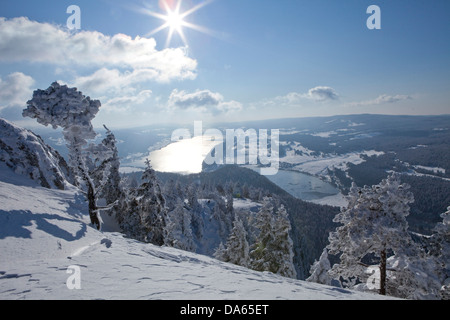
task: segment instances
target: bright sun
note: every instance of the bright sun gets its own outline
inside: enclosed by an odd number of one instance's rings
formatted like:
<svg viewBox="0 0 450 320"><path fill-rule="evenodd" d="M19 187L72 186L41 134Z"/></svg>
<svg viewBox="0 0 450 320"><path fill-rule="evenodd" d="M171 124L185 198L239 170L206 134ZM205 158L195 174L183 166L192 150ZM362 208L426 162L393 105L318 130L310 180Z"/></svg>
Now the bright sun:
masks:
<svg viewBox="0 0 450 320"><path fill-rule="evenodd" d="M171 30L176 30L179 34L181 31L181 29L184 23L183 18L178 12L169 12L166 18L166 21Z"/></svg>
<svg viewBox="0 0 450 320"><path fill-rule="evenodd" d="M163 14L151 11L147 9L141 9L140 11L147 15L149 15L160 19L164 21L165 23L148 33L146 36L151 36L165 29L169 29L167 38L165 46L168 47L170 43L175 32L179 35L185 45L187 46L187 40L184 34L183 29L185 27L209 34L211 32L207 29L199 26L188 22L183 19L200 9L211 2L213 0L207 0L188 10L181 13L180 11L182 2L182 0L178 0L175 5L175 0L160 0L160 5L162 9L166 11L166 14Z"/></svg>

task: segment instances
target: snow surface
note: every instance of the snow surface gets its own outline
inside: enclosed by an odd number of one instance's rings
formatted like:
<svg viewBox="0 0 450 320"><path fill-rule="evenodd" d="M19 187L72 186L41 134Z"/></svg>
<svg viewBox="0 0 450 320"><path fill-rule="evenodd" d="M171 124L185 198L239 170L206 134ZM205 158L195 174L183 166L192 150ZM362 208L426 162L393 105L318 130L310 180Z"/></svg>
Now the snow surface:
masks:
<svg viewBox="0 0 450 320"><path fill-rule="evenodd" d="M442 168L438 167L433 167L417 165L412 166L417 169L420 169L432 172L432 173L437 174L439 173L444 174L446 173L446 170Z"/></svg>
<svg viewBox="0 0 450 320"><path fill-rule="evenodd" d="M62 191L43 188L33 181L14 173L4 165L0 163L0 299L103 299L226 300L319 299L334 300L361 299L365 300L382 299L386 297L285 278L269 273L261 273L223 262L204 256L166 247L159 247L129 239L117 232L108 232L114 226L104 225L102 231L98 231L90 226L85 200L74 188ZM80 267L80 290L70 290L66 283L72 274L67 271L70 266ZM241 208L252 205L248 203L238 203Z"/></svg>
<svg viewBox="0 0 450 320"><path fill-rule="evenodd" d="M339 169L345 171L348 169L348 164L352 164L357 165L365 162L363 156L371 157L383 155L384 152L373 150L366 150L359 152L353 152L341 155L320 153L318 156L316 152L303 146L298 142L288 141L290 142L281 142L280 145L287 147L285 156L280 158L280 162L292 165L291 170L294 170L307 173L318 177L322 177L326 178L328 175L328 169Z"/></svg>
<svg viewBox="0 0 450 320"><path fill-rule="evenodd" d="M348 201L345 196L341 193L337 193L339 194L329 196L319 199L308 200L308 202L311 202L316 204L333 206L336 207L340 207L340 208L348 206Z"/></svg>
<svg viewBox="0 0 450 320"><path fill-rule="evenodd" d="M66 180L71 180L70 174L67 165L63 164L63 158L53 149L45 144L41 138L30 131L19 127L10 122L0 118L0 162L5 164L14 170L17 174L26 175L33 179L50 188L55 188L64 189Z"/></svg>

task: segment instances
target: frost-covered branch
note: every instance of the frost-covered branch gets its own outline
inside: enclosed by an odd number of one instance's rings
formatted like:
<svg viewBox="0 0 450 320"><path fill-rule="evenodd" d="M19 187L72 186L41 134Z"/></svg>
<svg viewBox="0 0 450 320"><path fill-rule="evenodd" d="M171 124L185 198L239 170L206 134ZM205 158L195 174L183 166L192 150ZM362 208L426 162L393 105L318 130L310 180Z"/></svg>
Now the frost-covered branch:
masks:
<svg viewBox="0 0 450 320"><path fill-rule="evenodd" d="M114 201L116 202L110 204L106 206L96 207L98 208L94 211L98 212L103 211L107 211L113 209L115 205L116 206L119 202L119 200Z"/></svg>

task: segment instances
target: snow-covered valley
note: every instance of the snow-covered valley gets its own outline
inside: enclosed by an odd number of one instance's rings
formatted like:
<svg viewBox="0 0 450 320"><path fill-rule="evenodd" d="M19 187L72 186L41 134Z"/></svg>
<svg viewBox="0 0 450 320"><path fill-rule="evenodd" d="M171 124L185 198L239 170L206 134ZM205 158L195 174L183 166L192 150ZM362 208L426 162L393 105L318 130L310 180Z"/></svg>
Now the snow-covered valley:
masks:
<svg viewBox="0 0 450 320"><path fill-rule="evenodd" d="M0 299L109 299L218 300L327 299L384 299L385 297L281 277L267 272L258 272L200 255L172 248L155 246L127 238L117 232L109 232L114 228L105 220L101 232L90 226L84 199L75 189L61 191L47 189L24 177L15 174L2 163L0 176ZM70 290L74 274L69 273L78 268L79 289ZM238 203L241 208L246 204Z"/></svg>

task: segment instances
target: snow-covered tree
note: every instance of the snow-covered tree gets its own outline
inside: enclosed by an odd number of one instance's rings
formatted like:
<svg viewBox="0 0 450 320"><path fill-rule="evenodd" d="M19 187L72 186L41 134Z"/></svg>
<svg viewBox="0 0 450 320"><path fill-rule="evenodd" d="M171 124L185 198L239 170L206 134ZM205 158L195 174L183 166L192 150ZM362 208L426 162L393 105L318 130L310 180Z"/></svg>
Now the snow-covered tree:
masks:
<svg viewBox="0 0 450 320"><path fill-rule="evenodd" d="M437 273L438 265L437 260L420 248L415 248L414 254L410 255L399 254L391 256L387 260L387 277L389 280L386 285L386 293L389 295L403 298L420 300L439 299L440 295L441 283Z"/></svg>
<svg viewBox="0 0 450 320"><path fill-rule="evenodd" d="M110 154L108 165L108 168L105 168L104 172L106 177L106 182L102 186L102 191L101 195L106 201L106 203L113 203L118 200L121 196L121 179L119 170L120 166L120 160L117 147L117 141L113 133L105 126L104 127L106 130L106 137L102 140L102 144L106 150L109 150Z"/></svg>
<svg viewBox="0 0 450 320"><path fill-rule="evenodd" d="M269 246L273 240L273 212L274 208L271 202L268 198L265 198L263 205L259 211L256 217L255 225L259 233L250 253L251 261L250 268L254 270L261 271L269 271L276 272L276 266L272 266L274 263Z"/></svg>
<svg viewBox="0 0 450 320"><path fill-rule="evenodd" d="M167 212L165 206L165 200L162 194L159 181L156 176L156 173L152 167L148 159L146 162L146 168L142 176L142 185L136 190L134 195L136 200L138 203L138 210L145 232L145 241L157 245L162 246L165 241L165 237L164 233L167 220Z"/></svg>
<svg viewBox="0 0 450 320"><path fill-rule="evenodd" d="M169 179L164 185L162 189L165 197L166 202L166 206L169 212L175 209L176 206L180 199L178 199L183 197L177 197L176 192L175 181L171 179Z"/></svg>
<svg viewBox="0 0 450 320"><path fill-rule="evenodd" d="M227 239L230 234L233 227L233 223L235 216L233 205L233 196L226 191L225 198L215 193L209 193L207 197L214 201L213 216L214 220L216 220L218 224L218 228L219 236L223 239Z"/></svg>
<svg viewBox="0 0 450 320"><path fill-rule="evenodd" d="M441 215L442 221L435 226L434 231L430 239L430 255L436 258L437 268L436 273L441 283L440 292L441 299L450 300L450 207L448 207L446 212Z"/></svg>
<svg viewBox="0 0 450 320"><path fill-rule="evenodd" d="M191 219L192 231L195 239L203 239L203 220L201 217L201 212L202 208L198 200L198 186L195 184L190 184L187 188L186 192L187 202L187 206L192 213Z"/></svg>
<svg viewBox="0 0 450 320"><path fill-rule="evenodd" d="M166 232L167 236L165 244L172 247L191 252L195 252L195 244L193 238L191 224L191 211L186 208L182 199L179 197L177 201L174 205L172 210L168 214L168 219L166 227Z"/></svg>
<svg viewBox="0 0 450 320"><path fill-rule="evenodd" d="M234 219L234 209L233 205L234 201L233 198L233 194L231 193L227 193L226 198L226 214Z"/></svg>
<svg viewBox="0 0 450 320"><path fill-rule="evenodd" d="M121 197L117 206L116 220L120 228L122 233L131 238L141 241L145 241L145 232L140 213L138 200L133 196L136 189L125 189Z"/></svg>
<svg viewBox="0 0 450 320"><path fill-rule="evenodd" d="M123 190L122 195L116 208L116 218L123 233L130 237L141 241L150 243L161 246L165 244L167 240L167 230L166 226L168 222L167 209L165 205L165 199L161 191L160 184L155 172L151 166L150 161L146 160L146 168L142 175L142 182L137 188L127 188Z"/></svg>
<svg viewBox="0 0 450 320"><path fill-rule="evenodd" d="M249 250L249 246L247 238L247 232L242 221L237 216L233 223L233 228L228 239L225 247L219 247L214 256L220 260L242 266L248 267L250 263Z"/></svg>
<svg viewBox="0 0 450 320"><path fill-rule="evenodd" d="M48 89L35 91L31 100L27 102L27 107L23 112L23 116L35 119L41 124L46 126L50 125L55 129L59 127L63 129L63 133L69 152L69 164L79 179L78 183L83 188L88 200L91 223L100 230L100 222L98 216L99 210L110 209L111 205L101 208L97 204L98 197L106 182L114 154L113 146L105 144L98 145L88 144L88 140L94 139L96 135L91 122L99 111L101 104L99 100L92 100L84 95L75 88L69 88L54 81Z"/></svg>
<svg viewBox="0 0 450 320"><path fill-rule="evenodd" d="M277 273L282 275L286 277L296 278L296 273L295 268L293 262L294 255L293 250L293 242L290 236L290 232L292 228L288 215L287 211L283 205L281 205L276 212L274 224L274 234L275 240L272 246L274 251L274 253L278 260L280 265L279 265Z"/></svg>
<svg viewBox="0 0 450 320"><path fill-rule="evenodd" d="M345 285L352 288L357 282L365 280L367 267L377 261L379 268L379 294L386 294L387 283L387 258L391 255L413 256L417 251L417 247L413 242L408 232L408 225L406 218L409 213L409 204L413 202L413 196L408 185L400 183L399 175L394 173L377 185L370 187L359 188L353 185L348 196L349 204L347 208L343 210L335 217L334 222L343 224L330 234L329 239L330 243L327 248L331 254L339 255L340 262L334 265L330 271L330 275L336 279L340 278L346 281Z"/></svg>
<svg viewBox="0 0 450 320"><path fill-rule="evenodd" d="M293 243L289 233L291 229L291 225L286 210L282 204L274 214L274 205L269 197L263 199L263 205L256 218L256 226L259 230L256 242L253 246L253 250L250 252L251 262L250 267L255 270L262 271L269 271L287 277L296 278L296 272L293 263Z"/></svg>
<svg viewBox="0 0 450 320"><path fill-rule="evenodd" d="M227 255L225 245L224 247L223 242L220 242L219 246L216 249L213 255L214 258L221 261L225 261L225 263L229 259Z"/></svg>
<svg viewBox="0 0 450 320"><path fill-rule="evenodd" d="M331 283L332 279L328 273L328 272L331 268L330 262L328 258L328 253L326 248L325 248L322 253L319 259L319 260L314 261L316 262L312 265L310 272L311 273L310 277L306 279L307 281L314 282L327 285L331 285Z"/></svg>

